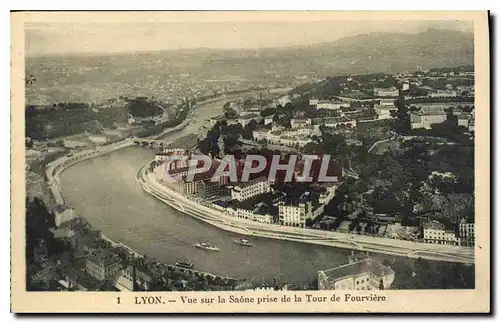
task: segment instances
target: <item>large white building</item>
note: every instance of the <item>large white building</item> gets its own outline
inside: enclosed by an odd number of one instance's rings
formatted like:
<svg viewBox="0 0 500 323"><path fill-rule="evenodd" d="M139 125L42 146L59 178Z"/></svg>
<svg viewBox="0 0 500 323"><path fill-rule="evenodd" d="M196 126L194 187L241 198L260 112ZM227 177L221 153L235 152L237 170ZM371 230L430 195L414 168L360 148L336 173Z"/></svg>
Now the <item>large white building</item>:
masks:
<svg viewBox="0 0 500 323"><path fill-rule="evenodd" d="M262 176L262 177L257 178L248 182L233 186L231 189L231 198L239 201L243 201L251 198L258 195L270 192L271 190L270 183L267 178Z"/></svg>
<svg viewBox="0 0 500 323"><path fill-rule="evenodd" d="M444 224L434 221L430 221L423 224L423 236L424 242L438 244L454 244L452 245L458 244L459 241L454 231L449 230L445 230Z"/></svg>
<svg viewBox="0 0 500 323"><path fill-rule="evenodd" d="M410 123L411 129L419 129L417 128L431 129L432 124L438 124L443 122L447 120L447 115L442 107L438 107L424 106L420 110L416 111L410 111Z"/></svg>
<svg viewBox="0 0 500 323"><path fill-rule="evenodd" d="M396 87L392 86L394 87L384 88L374 88L374 96L379 97L395 97L399 96L399 91Z"/></svg>
<svg viewBox="0 0 500 323"><path fill-rule="evenodd" d="M354 262L331 269L318 272L318 290L372 290L389 289L395 278L395 271L376 260L371 258L368 258L363 260Z"/></svg>
<svg viewBox="0 0 500 323"><path fill-rule="evenodd" d="M309 102L310 106L316 106L316 109L321 109L338 110L342 108L343 107L349 107L351 103L347 102L339 101L321 100L313 98Z"/></svg>
<svg viewBox="0 0 500 323"><path fill-rule="evenodd" d="M226 209L229 215L244 219L250 220L254 221L268 224L272 224L274 221L273 215L267 214L258 213L252 210L248 210L240 208L235 209L231 207L230 207Z"/></svg>
<svg viewBox="0 0 500 323"><path fill-rule="evenodd" d="M290 122L292 128L302 128L311 127L312 123L312 120L309 118L292 118Z"/></svg>
<svg viewBox="0 0 500 323"><path fill-rule="evenodd" d="M312 140L309 136L313 134L316 130L312 127L308 128L296 128L292 129L272 130L257 130L253 132L253 140L258 141L265 140L270 145L286 146L288 147L303 146L312 141Z"/></svg>

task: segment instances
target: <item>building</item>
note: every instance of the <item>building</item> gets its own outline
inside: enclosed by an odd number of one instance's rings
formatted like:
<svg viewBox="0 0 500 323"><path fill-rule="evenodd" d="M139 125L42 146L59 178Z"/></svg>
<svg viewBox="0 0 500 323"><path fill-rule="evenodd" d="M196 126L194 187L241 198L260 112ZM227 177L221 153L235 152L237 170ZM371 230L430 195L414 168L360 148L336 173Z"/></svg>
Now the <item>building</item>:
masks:
<svg viewBox="0 0 500 323"><path fill-rule="evenodd" d="M234 208L230 207L225 210L227 211L229 215L240 218L254 221L262 223L270 224L274 223L274 218L272 215L260 212L258 209L253 210L249 210L240 208Z"/></svg>
<svg viewBox="0 0 500 323"><path fill-rule="evenodd" d="M244 115L240 115L237 120L240 125L241 123L242 127L244 127L250 123L255 117L257 117L256 115L250 114L246 114Z"/></svg>
<svg viewBox="0 0 500 323"><path fill-rule="evenodd" d="M210 123L211 127L212 127L219 122L225 121L227 118L223 115L219 115L221 116L217 116L210 119Z"/></svg>
<svg viewBox="0 0 500 323"><path fill-rule="evenodd" d="M470 120L469 119L469 124L468 128L469 132L474 132L475 128L475 118L473 114Z"/></svg>
<svg viewBox="0 0 500 323"><path fill-rule="evenodd" d="M306 128L311 126L312 124L312 120L309 118L292 118L290 122L291 126L291 128Z"/></svg>
<svg viewBox="0 0 500 323"><path fill-rule="evenodd" d="M175 181L168 182L164 182L165 185L177 192L189 198L192 197L196 197L207 198L211 197L220 196L221 184L220 182L221 178L215 182L211 182L213 171L208 172L200 173L195 173L192 180L188 180L187 177L189 175L180 175L180 179Z"/></svg>
<svg viewBox="0 0 500 323"><path fill-rule="evenodd" d="M428 96L432 98L436 98L453 97L457 97L457 92L453 90L435 90L430 92L429 92Z"/></svg>
<svg viewBox="0 0 500 323"><path fill-rule="evenodd" d="M99 145L105 145L108 141L106 136L93 135L89 135L88 138L92 143Z"/></svg>
<svg viewBox="0 0 500 323"><path fill-rule="evenodd" d="M107 280L114 280L119 273L122 268L121 261L119 257L115 254L107 250L99 249L90 251L86 258L86 272L91 276L100 281Z"/></svg>
<svg viewBox="0 0 500 323"><path fill-rule="evenodd" d="M325 126L335 128L339 126L344 126L354 128L357 126L357 122L355 119L351 119L347 117L343 116L335 118L325 118L323 121Z"/></svg>
<svg viewBox="0 0 500 323"><path fill-rule="evenodd" d="M64 223L68 222L72 220L77 217L76 216L74 210L65 204L57 204L54 209L54 213L55 223L56 227L59 227Z"/></svg>
<svg viewBox="0 0 500 323"><path fill-rule="evenodd" d="M253 131L253 137L254 141L266 141L268 145L284 146L289 147L305 146L308 143L314 141L309 136L315 131L313 127L305 128L297 128L291 129L280 128L282 130L277 130L278 128L272 127L276 130L258 130Z"/></svg>
<svg viewBox="0 0 500 323"><path fill-rule="evenodd" d="M243 201L251 198L258 195L270 192L271 190L270 183L265 176L260 177L248 182L233 186L231 190L231 198L239 201Z"/></svg>
<svg viewBox="0 0 500 323"><path fill-rule="evenodd" d="M449 230L445 230L445 225L436 221L430 221L423 224L423 236L424 242L428 243L441 244L451 244L455 245L459 242L454 231Z"/></svg>
<svg viewBox="0 0 500 323"><path fill-rule="evenodd" d="M48 256L48 250L46 242L42 239L41 238L38 242L38 244L34 247L33 252L33 256L36 262L42 262L46 260Z"/></svg>
<svg viewBox="0 0 500 323"><path fill-rule="evenodd" d="M85 142L76 140L66 139L64 139L63 142L64 147L67 148L79 148L88 146L89 145Z"/></svg>
<svg viewBox="0 0 500 323"><path fill-rule="evenodd" d="M274 119L274 115L275 116L273 113L272 115L270 115L264 118L264 125L272 124Z"/></svg>
<svg viewBox="0 0 500 323"><path fill-rule="evenodd" d="M466 221L466 219L462 219L459 224L459 230L460 244L464 246L466 246L473 247L475 243L475 223Z"/></svg>
<svg viewBox="0 0 500 323"><path fill-rule="evenodd" d="M350 103L349 102L337 101L323 100L311 99L310 101L310 105L312 106L316 106L316 110L317 109L340 110L343 107L349 107Z"/></svg>
<svg viewBox="0 0 500 323"><path fill-rule="evenodd" d="M410 123L411 129L419 129L417 128L431 129L432 124L438 124L443 122L447 120L447 115L442 107L424 106L420 110L416 111L410 111Z"/></svg>
<svg viewBox="0 0 500 323"><path fill-rule="evenodd" d="M389 289L395 278L395 271L376 260L371 258L368 258L360 261L357 261L328 270L318 272L318 290L374 290Z"/></svg>
<svg viewBox="0 0 500 323"><path fill-rule="evenodd" d="M297 204L282 204L278 205L279 222L281 225L297 227L302 227L302 228L306 226L306 219L313 219L313 211L312 204L309 197L309 193L306 193L300 197Z"/></svg>
<svg viewBox="0 0 500 323"><path fill-rule="evenodd" d="M469 128L470 121L471 119L471 115L469 114L464 113L457 116L457 124L458 126L462 126L466 128Z"/></svg>
<svg viewBox="0 0 500 323"><path fill-rule="evenodd" d="M122 268L121 274L118 278L116 282L115 287L122 291L131 291L138 290L142 290L147 291L151 289L151 285L153 281L153 279L151 275L145 271L140 269L136 268L134 274L134 266L130 265L123 269ZM135 287L134 284L134 275L135 277Z"/></svg>
<svg viewBox="0 0 500 323"><path fill-rule="evenodd" d="M399 91L396 87L392 86L393 87L385 88L374 88L373 92L375 97L398 97L399 95Z"/></svg>
<svg viewBox="0 0 500 323"><path fill-rule="evenodd" d="M381 99L379 104L374 105L374 109L378 117L378 119L387 119L392 118L391 114L391 110L397 110L396 106L395 105L395 99Z"/></svg>

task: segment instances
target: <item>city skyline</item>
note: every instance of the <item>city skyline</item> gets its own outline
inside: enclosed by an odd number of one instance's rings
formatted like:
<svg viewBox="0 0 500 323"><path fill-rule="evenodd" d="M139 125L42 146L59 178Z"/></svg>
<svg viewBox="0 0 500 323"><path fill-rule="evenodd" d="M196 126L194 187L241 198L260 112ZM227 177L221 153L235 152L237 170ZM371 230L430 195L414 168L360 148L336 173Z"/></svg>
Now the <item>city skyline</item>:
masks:
<svg viewBox="0 0 500 323"><path fill-rule="evenodd" d="M474 28L471 21L445 20L383 21L370 20L364 21L316 21L296 22L278 21L248 21L244 22L232 21L217 22L213 21L191 22L182 21L165 23L161 22L118 23L114 22L93 24L76 22L72 23L63 22L51 23L31 23L26 25L25 40L25 48L27 56L39 56L59 54L76 54L129 53L145 51L170 51L202 48L219 49L253 49L297 46L331 42L343 38L362 34L380 32L418 33L431 28L471 32ZM300 33L296 25L300 23Z"/></svg>

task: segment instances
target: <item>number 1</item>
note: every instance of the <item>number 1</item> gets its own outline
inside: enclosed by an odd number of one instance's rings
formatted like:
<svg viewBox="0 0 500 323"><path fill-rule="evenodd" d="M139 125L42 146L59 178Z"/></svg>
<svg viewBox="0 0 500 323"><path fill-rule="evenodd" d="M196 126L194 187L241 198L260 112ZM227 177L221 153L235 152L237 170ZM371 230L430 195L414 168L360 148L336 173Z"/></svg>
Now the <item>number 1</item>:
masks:
<svg viewBox="0 0 500 323"><path fill-rule="evenodd" d="M117 297L117 304L121 304L120 299L120 297Z"/></svg>

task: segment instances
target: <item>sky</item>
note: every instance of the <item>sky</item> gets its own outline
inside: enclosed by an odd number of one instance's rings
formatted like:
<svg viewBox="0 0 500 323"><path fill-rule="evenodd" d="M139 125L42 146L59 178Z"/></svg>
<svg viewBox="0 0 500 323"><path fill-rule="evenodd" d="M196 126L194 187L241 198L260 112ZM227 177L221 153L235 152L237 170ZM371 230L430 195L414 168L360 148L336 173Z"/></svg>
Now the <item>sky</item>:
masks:
<svg viewBox="0 0 500 323"><path fill-rule="evenodd" d="M421 20L389 21L374 20L352 21L327 20L294 22L281 20L277 21L257 21L253 22L231 21L211 21L189 22L185 21L169 22L93 22L31 22L25 24L26 56L38 56L68 53L111 53L170 50L200 48L210 48L223 49L278 47L309 44L333 41L344 37L373 32L407 32L414 33L424 31L429 28L469 31L473 31L473 23L469 21L448 20L444 21Z"/></svg>

